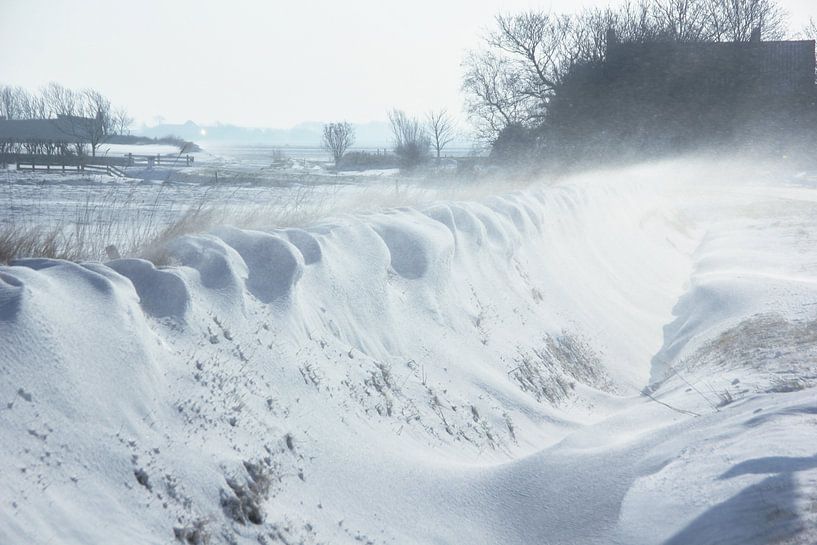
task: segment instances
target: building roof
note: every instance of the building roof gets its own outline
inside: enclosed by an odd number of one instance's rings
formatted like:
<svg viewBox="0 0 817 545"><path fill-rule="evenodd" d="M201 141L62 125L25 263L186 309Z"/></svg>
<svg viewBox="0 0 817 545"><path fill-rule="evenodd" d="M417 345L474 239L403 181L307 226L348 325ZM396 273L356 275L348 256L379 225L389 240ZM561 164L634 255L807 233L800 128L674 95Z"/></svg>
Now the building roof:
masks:
<svg viewBox="0 0 817 545"><path fill-rule="evenodd" d="M72 116L59 116L55 119L38 119L14 120L0 119L0 139L21 142L30 142L35 141L46 142L64 142L75 143L88 141L88 136L91 132L94 119Z"/></svg>
<svg viewBox="0 0 817 545"><path fill-rule="evenodd" d="M813 93L815 82L815 40L803 41L697 42L684 43L680 42L628 43L612 42L608 48L608 66L617 76L632 79L696 80L703 87L754 86L764 94Z"/></svg>

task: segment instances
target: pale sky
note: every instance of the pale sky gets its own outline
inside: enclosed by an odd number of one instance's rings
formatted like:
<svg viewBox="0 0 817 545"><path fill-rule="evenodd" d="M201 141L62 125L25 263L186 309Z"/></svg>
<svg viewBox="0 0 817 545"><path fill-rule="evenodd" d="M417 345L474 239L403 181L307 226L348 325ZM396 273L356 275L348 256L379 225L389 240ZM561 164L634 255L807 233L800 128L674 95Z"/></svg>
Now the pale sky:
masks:
<svg viewBox="0 0 817 545"><path fill-rule="evenodd" d="M138 122L152 123L157 115L169 122L229 123L247 126L285 128L304 121L348 120L356 123L384 119L386 110L397 107L416 114L443 107L460 116L462 107L460 63L466 50L477 46L484 30L491 27L495 13L534 8L575 11L585 6L607 6L609 0L535 2L530 0L374 0L228 1L146 0L121 2L112 0L0 0L0 83L35 89L52 80L74 88L93 87L105 93L117 105L125 106ZM817 10L814 0L789 0L780 2L789 13L792 28L798 30Z"/></svg>

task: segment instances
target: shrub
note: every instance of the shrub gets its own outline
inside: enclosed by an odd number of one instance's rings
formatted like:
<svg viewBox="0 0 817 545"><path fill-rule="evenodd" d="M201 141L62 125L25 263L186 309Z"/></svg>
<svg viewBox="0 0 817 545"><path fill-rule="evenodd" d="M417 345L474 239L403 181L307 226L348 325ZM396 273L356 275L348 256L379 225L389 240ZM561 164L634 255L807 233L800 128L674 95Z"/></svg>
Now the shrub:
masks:
<svg viewBox="0 0 817 545"><path fill-rule="evenodd" d="M412 169L424 163L429 157L429 142L425 137L419 141L401 144L395 147L395 153L400 160L400 167L407 169Z"/></svg>
<svg viewBox="0 0 817 545"><path fill-rule="evenodd" d="M408 116L405 112L396 109L388 113L394 140L394 151L399 159L401 168L412 169L426 161L429 157L431 142L424 130L423 125L417 118Z"/></svg>
<svg viewBox="0 0 817 545"><path fill-rule="evenodd" d="M182 527L176 527L173 529L175 538L182 543L186 543L189 545L208 545L210 542L210 535L206 525L208 520L204 519L197 519L190 525Z"/></svg>
<svg viewBox="0 0 817 545"><path fill-rule="evenodd" d="M270 460L266 459L257 462L245 461L243 465L246 472L246 477L242 479L238 477L231 477L226 479L229 489L221 489L221 504L225 514L235 521L245 525L249 523L258 525L263 524L265 517L262 505L269 497L275 473L275 469Z"/></svg>
<svg viewBox="0 0 817 545"><path fill-rule="evenodd" d="M397 156L390 154L373 153L362 151L354 151L345 154L338 164L338 169L343 170L358 170L381 169L395 168L399 167L399 161Z"/></svg>

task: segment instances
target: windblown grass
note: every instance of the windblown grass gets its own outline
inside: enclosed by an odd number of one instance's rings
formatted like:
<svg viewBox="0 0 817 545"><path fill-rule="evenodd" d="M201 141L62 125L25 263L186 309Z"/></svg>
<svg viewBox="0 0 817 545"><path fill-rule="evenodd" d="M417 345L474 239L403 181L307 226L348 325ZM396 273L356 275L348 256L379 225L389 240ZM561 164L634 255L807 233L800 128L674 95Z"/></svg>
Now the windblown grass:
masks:
<svg viewBox="0 0 817 545"><path fill-rule="evenodd" d="M218 184L142 184L136 183L63 185L52 183L18 184L10 179L0 190L0 207L5 208L5 215L0 217L0 264L22 257L43 257L76 261L104 261L112 256L106 250L113 245L121 257L140 257L166 265L164 247L167 242L185 234L204 233L216 226L231 225L242 228L265 230L287 227L304 227L328 217L352 213L373 212L393 207L418 206L437 200L473 199L509 189L495 184L477 186L463 183L426 183L416 180L399 179L352 183L348 179L335 184L301 185L261 187L224 180Z"/></svg>
<svg viewBox="0 0 817 545"><path fill-rule="evenodd" d="M163 243L184 234L205 232L216 225L230 224L243 227L280 226L300 223L318 215L318 210L324 210L329 202L310 191L296 188L291 191L258 192L253 200L237 195L237 188L198 188L187 195L177 189L172 193L163 186L150 189L118 185L109 187L87 186L80 197L69 203L59 203L57 199L17 199L9 192L6 196L6 215L0 219L0 262L7 263L15 258L30 257L44 257L76 261L89 260L103 260L110 257L107 250L112 245L121 256L156 258Z"/></svg>

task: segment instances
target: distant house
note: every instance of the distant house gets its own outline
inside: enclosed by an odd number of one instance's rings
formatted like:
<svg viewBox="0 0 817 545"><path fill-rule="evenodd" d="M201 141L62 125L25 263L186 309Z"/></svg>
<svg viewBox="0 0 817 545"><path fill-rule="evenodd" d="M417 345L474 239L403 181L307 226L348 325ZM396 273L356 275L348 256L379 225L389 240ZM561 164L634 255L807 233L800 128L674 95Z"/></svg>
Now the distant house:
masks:
<svg viewBox="0 0 817 545"><path fill-rule="evenodd" d="M8 153L16 150L23 149L30 153L67 153L70 148L90 143L93 139L96 128L96 119L61 115L54 119L39 119L11 120L0 118L0 150Z"/></svg>
<svg viewBox="0 0 817 545"><path fill-rule="evenodd" d="M813 130L817 125L817 87L815 83L815 44L814 40L761 42L760 30L756 29L750 42L689 42L663 41L640 43L621 43L613 31L608 32L606 57L602 63L580 67L566 84L561 98L552 105L552 124L558 128L559 146L586 151L588 145L602 152L632 149L660 152L727 142L764 142L782 146L780 136L800 129Z"/></svg>
<svg viewBox="0 0 817 545"><path fill-rule="evenodd" d="M649 94L655 89L668 89L676 94L693 93L701 98L716 101L744 96L776 100L799 99L805 97L813 97L815 89L815 44L814 40L764 42L760 40L760 30L756 29L750 42L680 42L620 43L612 30L608 35L606 74L613 83Z"/></svg>

